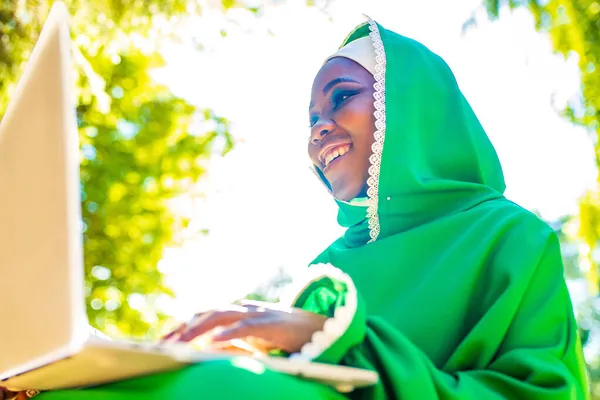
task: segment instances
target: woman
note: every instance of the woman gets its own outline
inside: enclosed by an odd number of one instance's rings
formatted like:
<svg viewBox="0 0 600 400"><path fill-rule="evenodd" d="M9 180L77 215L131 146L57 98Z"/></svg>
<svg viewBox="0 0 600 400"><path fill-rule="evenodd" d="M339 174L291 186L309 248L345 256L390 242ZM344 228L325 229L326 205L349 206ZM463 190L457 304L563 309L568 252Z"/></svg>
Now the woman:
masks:
<svg viewBox="0 0 600 400"><path fill-rule="evenodd" d="M364 398L371 399L587 399L585 370L572 307L564 280L558 240L553 231L538 218L503 197L504 181L497 155L445 62L420 44L369 21L351 33L340 51L327 60L315 78L310 107L311 135L307 149L317 174L339 204L338 222L348 231L316 258L287 309L253 304L204 314L169 335L168 340L189 341L200 335L209 335L215 343L241 339L266 349L279 349L295 357L376 370L380 376L379 384L343 396L328 387L268 371L258 374L227 362L201 364L178 372L137 379L95 389L42 394L39 399L109 399L202 396L207 398L322 399Z"/></svg>

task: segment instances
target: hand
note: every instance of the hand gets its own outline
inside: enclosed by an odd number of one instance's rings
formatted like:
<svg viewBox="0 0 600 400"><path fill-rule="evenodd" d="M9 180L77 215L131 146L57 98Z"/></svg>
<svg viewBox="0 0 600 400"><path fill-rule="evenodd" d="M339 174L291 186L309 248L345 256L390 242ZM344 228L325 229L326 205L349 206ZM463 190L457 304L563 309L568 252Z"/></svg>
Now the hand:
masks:
<svg viewBox="0 0 600 400"><path fill-rule="evenodd" d="M29 397L25 391L21 392L13 392L3 387L0 387L0 400L5 400L12 399L19 400L24 399L28 399Z"/></svg>
<svg viewBox="0 0 600 400"><path fill-rule="evenodd" d="M222 345L227 345L233 341L242 340L250 347L265 353L276 348L289 353L294 353L300 351L301 347L311 340L313 333L322 330L327 317L295 308L282 307L275 303L270 303L247 301L239 305L231 306L225 309L199 313L187 323L183 324L162 339L169 342L189 342L198 338L202 338L209 342L211 348L218 348Z"/></svg>
<svg viewBox="0 0 600 400"><path fill-rule="evenodd" d="M0 400L3 400L8 399L14 397L15 393L13 392L11 392L6 389L2 387L0 387Z"/></svg>
<svg viewBox="0 0 600 400"><path fill-rule="evenodd" d="M6 400L10 399L19 400L25 400L35 396L41 392L34 390L30 390L17 392L13 392L3 387L0 387L0 400Z"/></svg>

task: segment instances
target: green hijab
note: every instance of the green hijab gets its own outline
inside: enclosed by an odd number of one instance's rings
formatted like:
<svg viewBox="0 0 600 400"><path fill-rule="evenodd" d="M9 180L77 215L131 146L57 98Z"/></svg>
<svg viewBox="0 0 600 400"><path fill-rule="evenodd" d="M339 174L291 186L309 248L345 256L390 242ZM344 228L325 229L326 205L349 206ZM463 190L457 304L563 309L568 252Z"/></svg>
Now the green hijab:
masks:
<svg viewBox="0 0 600 400"><path fill-rule="evenodd" d="M376 86L376 142L369 182L372 218L370 231L365 207L358 207L337 201L340 208L338 220L342 226L349 228L346 234L346 246L353 247L364 245L366 240L383 239L440 218L465 211L485 201L501 198L505 188L504 178L496 152L471 108L461 92L450 69L442 59L417 42L382 29L381 39L385 46L377 49L382 62L378 63L379 72L375 72ZM367 34L369 27L365 24L351 34L344 45Z"/></svg>
<svg viewBox="0 0 600 400"><path fill-rule="evenodd" d="M505 182L497 154L446 63L420 43L385 29L372 20L353 31L343 44L370 35L377 57L375 92L376 126L366 206L338 201L338 222L348 230L314 260L313 273L291 304L331 316L329 322L298 357L371 369L380 373L380 383L350 396L372 399L585 399L587 394L584 364L569 295L565 284L558 239L548 225L504 197Z"/></svg>

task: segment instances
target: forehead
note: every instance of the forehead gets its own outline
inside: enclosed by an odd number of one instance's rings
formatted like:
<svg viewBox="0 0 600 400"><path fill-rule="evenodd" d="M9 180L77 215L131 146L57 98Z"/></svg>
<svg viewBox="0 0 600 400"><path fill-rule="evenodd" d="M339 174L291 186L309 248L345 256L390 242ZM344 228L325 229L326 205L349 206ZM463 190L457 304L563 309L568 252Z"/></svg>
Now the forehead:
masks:
<svg viewBox="0 0 600 400"><path fill-rule="evenodd" d="M331 80L342 77L348 77L360 83L367 82L371 79L373 79L370 73L359 64L354 61L347 58L337 57L330 60L321 67L313 82L311 97L314 99L316 95L322 94L323 89Z"/></svg>

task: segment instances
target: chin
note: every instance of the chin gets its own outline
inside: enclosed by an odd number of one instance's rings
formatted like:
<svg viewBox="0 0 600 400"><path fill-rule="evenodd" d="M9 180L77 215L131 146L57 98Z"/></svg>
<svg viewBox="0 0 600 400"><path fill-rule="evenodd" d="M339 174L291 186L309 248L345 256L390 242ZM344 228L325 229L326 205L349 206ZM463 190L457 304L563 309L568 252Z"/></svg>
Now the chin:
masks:
<svg viewBox="0 0 600 400"><path fill-rule="evenodd" d="M360 188L352 190L354 188L350 188L342 187L344 188L334 189L333 192L334 197L338 200L347 202L355 198L359 197L359 196L361 192Z"/></svg>
<svg viewBox="0 0 600 400"><path fill-rule="evenodd" d="M341 201L348 202L356 198L367 197L367 191L368 187L366 183L355 182L355 185L332 185L332 194L336 199Z"/></svg>

